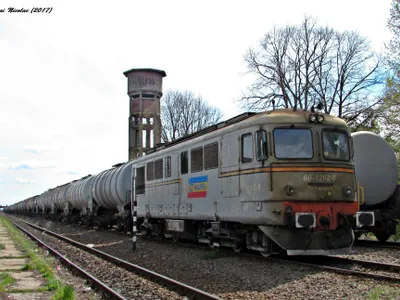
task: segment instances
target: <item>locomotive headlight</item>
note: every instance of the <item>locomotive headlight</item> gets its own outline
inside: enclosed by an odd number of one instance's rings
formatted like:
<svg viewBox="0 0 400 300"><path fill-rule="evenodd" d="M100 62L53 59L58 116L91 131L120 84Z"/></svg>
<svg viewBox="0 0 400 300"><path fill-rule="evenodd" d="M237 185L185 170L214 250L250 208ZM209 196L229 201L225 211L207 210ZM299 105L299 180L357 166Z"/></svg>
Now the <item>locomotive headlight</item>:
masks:
<svg viewBox="0 0 400 300"><path fill-rule="evenodd" d="M324 119L323 115L318 115L317 118L318 123L321 123L325 120Z"/></svg>
<svg viewBox="0 0 400 300"><path fill-rule="evenodd" d="M285 191L288 196L292 196L293 195L295 191L293 186L289 185L287 185L284 190L285 190Z"/></svg>
<svg viewBox="0 0 400 300"><path fill-rule="evenodd" d="M346 196L350 196L352 194L352 190L351 187L345 187L343 190L344 195Z"/></svg>
<svg viewBox="0 0 400 300"><path fill-rule="evenodd" d="M291 206L287 206L285 210L286 215L287 214L291 214L293 211L292 207Z"/></svg>
<svg viewBox="0 0 400 300"><path fill-rule="evenodd" d="M315 123L317 119L316 115L312 114L310 114L309 117L310 122Z"/></svg>

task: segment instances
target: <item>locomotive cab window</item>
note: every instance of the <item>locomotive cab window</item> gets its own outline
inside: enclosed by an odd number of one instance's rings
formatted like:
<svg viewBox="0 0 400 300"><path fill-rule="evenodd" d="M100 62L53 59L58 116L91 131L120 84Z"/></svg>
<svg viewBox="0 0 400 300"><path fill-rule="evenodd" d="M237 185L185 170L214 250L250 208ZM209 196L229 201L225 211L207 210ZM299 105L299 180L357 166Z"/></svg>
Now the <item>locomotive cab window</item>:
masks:
<svg viewBox="0 0 400 300"><path fill-rule="evenodd" d="M266 130L257 130L255 134L256 150L256 154L258 162L259 161L266 160L268 156L267 153L267 135L265 131Z"/></svg>
<svg viewBox="0 0 400 300"><path fill-rule="evenodd" d="M253 157L253 148L252 135L253 134L250 133L242 135L241 140L241 159L242 163L247 163L252 161Z"/></svg>
<svg viewBox="0 0 400 300"><path fill-rule="evenodd" d="M350 159L350 155L349 140L348 135L346 132L334 130L328 130L326 129L322 131L323 145L323 154L325 159L330 160L340 160L347 161Z"/></svg>
<svg viewBox="0 0 400 300"><path fill-rule="evenodd" d="M312 133L310 129L294 128L278 128L273 131L274 140L275 154L276 158L281 159L311 159L313 156L313 148Z"/></svg>
<svg viewBox="0 0 400 300"><path fill-rule="evenodd" d="M188 172L188 152L186 151L182 152L181 152L180 158L181 168L181 174L187 174Z"/></svg>
<svg viewBox="0 0 400 300"><path fill-rule="evenodd" d="M203 170L203 149L201 146L200 148L192 149L191 152L191 171L192 173L199 172Z"/></svg>

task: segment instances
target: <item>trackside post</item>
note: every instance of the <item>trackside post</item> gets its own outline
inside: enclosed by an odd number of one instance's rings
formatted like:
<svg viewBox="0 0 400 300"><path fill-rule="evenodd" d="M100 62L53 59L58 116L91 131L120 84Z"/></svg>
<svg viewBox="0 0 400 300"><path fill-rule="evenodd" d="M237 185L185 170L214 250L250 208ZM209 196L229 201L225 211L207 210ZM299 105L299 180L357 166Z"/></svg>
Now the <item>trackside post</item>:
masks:
<svg viewBox="0 0 400 300"><path fill-rule="evenodd" d="M136 170L135 166L132 166L131 183L131 208L133 220L132 240L133 244L133 250L136 250L136 243L137 219L137 206L136 187Z"/></svg>

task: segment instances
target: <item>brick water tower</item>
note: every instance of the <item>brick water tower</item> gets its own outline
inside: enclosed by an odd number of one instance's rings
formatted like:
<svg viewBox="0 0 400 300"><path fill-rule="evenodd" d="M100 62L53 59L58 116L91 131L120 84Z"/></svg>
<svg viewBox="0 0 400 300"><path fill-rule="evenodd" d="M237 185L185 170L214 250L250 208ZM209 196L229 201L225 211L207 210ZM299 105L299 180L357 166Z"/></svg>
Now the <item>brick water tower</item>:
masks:
<svg viewBox="0 0 400 300"><path fill-rule="evenodd" d="M161 142L160 98L162 97L162 83L163 79L166 75L165 71L154 69L149 69L132 69L123 73L128 79L128 94L130 99L129 130L129 160L135 159L143 154L143 153Z"/></svg>

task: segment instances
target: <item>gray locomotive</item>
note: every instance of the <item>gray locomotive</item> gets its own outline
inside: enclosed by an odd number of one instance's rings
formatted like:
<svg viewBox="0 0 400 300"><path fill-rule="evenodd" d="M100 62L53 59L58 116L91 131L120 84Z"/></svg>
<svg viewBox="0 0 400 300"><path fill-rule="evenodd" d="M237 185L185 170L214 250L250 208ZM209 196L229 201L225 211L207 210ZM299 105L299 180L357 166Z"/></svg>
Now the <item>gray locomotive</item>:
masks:
<svg viewBox="0 0 400 300"><path fill-rule="evenodd" d="M354 169L352 140L349 129L344 121L336 117L310 111L283 109L259 113L246 113L170 143L157 146L144 156L104 171L97 175L85 177L10 206L7 210L46 215L71 221L106 227L116 225L121 229L130 230L132 226L132 211L137 209L138 228L144 233L172 237L175 241L182 238L208 244L212 247L231 247L236 251L246 248L258 251L267 256L273 253L285 253L289 255L323 255L348 252L354 241L354 226L374 226L374 214L369 211L359 212L359 192Z"/></svg>

